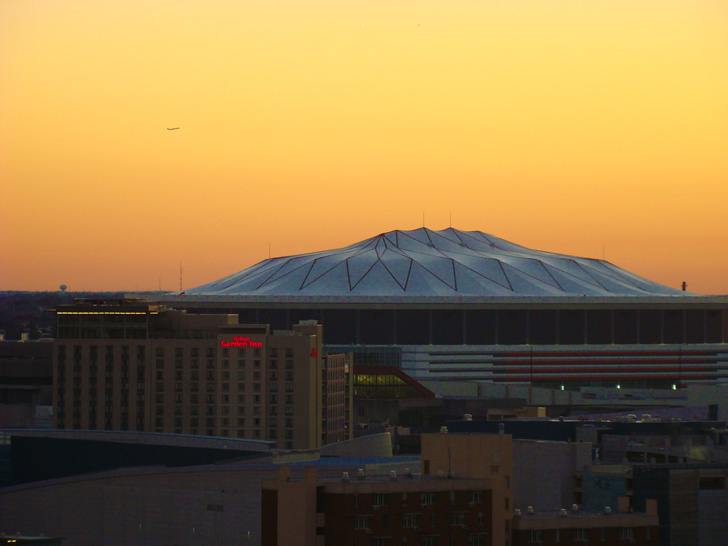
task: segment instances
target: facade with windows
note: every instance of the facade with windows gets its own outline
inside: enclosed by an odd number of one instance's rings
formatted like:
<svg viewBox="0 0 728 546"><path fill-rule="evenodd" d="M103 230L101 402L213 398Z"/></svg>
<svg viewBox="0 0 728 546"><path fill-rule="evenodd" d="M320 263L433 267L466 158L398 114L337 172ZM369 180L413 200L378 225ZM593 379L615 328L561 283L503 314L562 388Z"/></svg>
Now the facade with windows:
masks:
<svg viewBox="0 0 728 546"><path fill-rule="evenodd" d="M54 418L57 429L72 429L145 431L269 440L286 449L309 449L348 438L350 429L349 361L346 355L322 356L322 327L314 322L295 324L292 330L271 333L268 325L240 325L235 315L195 315L154 305L122 300L114 302L82 302L56 309L58 333L54 346Z"/></svg>
<svg viewBox="0 0 728 546"><path fill-rule="evenodd" d="M303 481L290 481L290 467L281 467L278 480L263 481L261 542L264 546L283 544L289 545L394 546L406 545L467 546L493 546L492 517L492 488L490 479L403 475L393 474L389 476L344 475L341 479L318 479L315 468L307 468Z"/></svg>

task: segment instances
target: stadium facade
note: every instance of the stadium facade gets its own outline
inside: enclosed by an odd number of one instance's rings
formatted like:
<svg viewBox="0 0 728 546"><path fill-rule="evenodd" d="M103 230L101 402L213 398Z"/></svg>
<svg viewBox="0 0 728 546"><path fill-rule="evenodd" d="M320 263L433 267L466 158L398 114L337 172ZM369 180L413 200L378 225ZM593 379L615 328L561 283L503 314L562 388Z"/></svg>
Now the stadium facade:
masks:
<svg viewBox="0 0 728 546"><path fill-rule="evenodd" d="M583 386L672 388L691 382L728 382L728 296L705 296L688 293L655 283L605 261L532 250L480 232L449 229L438 231L423 229L387 232L341 249L265 260L240 272L202 286L162 298L167 305L197 313L237 313L241 323L270 324L272 330L289 328L301 320L316 320L324 326L324 344L329 350L354 352L355 364L393 365L419 380L469 380L573 389Z"/></svg>

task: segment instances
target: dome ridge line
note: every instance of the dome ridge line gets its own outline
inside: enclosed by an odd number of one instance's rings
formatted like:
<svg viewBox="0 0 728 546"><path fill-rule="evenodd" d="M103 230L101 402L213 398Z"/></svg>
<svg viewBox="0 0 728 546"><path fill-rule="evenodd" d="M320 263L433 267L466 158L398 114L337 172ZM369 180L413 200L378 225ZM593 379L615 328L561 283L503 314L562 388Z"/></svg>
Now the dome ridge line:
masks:
<svg viewBox="0 0 728 546"><path fill-rule="evenodd" d="M289 263L290 263L292 259L291 257L284 258L284 262L274 269L256 288L257 289L261 288L261 287L266 285L271 278Z"/></svg>
<svg viewBox="0 0 728 546"><path fill-rule="evenodd" d="M505 285L500 282L499 281L474 269L461 262L457 262L459 266L470 271L474 274L481 277L486 280L493 283L506 289L511 290L510 285ZM507 283L508 279L504 272L503 276ZM492 259L490 258L483 258L486 259Z"/></svg>

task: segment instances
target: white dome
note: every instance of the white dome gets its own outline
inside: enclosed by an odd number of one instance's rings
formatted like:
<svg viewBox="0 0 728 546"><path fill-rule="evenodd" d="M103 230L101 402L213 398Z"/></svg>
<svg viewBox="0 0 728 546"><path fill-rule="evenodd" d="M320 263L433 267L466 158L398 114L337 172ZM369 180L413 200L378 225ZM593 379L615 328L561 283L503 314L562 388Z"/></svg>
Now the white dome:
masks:
<svg viewBox="0 0 728 546"><path fill-rule="evenodd" d="M377 297L469 297L548 296L677 296L689 294L651 281L623 270L605 261L532 250L477 231L460 231L452 228L440 231L422 228L409 231L390 231L344 248L301 255L268 259L240 272L205 285L185 291L185 295L214 296L297 296L318 298L348 296Z"/></svg>

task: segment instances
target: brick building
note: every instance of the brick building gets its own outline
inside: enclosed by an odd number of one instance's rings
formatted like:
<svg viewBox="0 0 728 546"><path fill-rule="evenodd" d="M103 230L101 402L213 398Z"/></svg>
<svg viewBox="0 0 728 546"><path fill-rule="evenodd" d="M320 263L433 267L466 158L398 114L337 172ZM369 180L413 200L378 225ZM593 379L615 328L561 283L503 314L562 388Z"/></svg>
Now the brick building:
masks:
<svg viewBox="0 0 728 546"><path fill-rule="evenodd" d="M302 481L290 481L290 467L280 467L278 480L263 481L262 502L262 542L263 546L283 544L290 545L391 546L405 544L415 545L490 546L494 544L491 518L493 498L491 481L484 478L463 478L414 475L367 476L362 472L355 476L344 475L340 480L318 479L315 467L307 468Z"/></svg>

